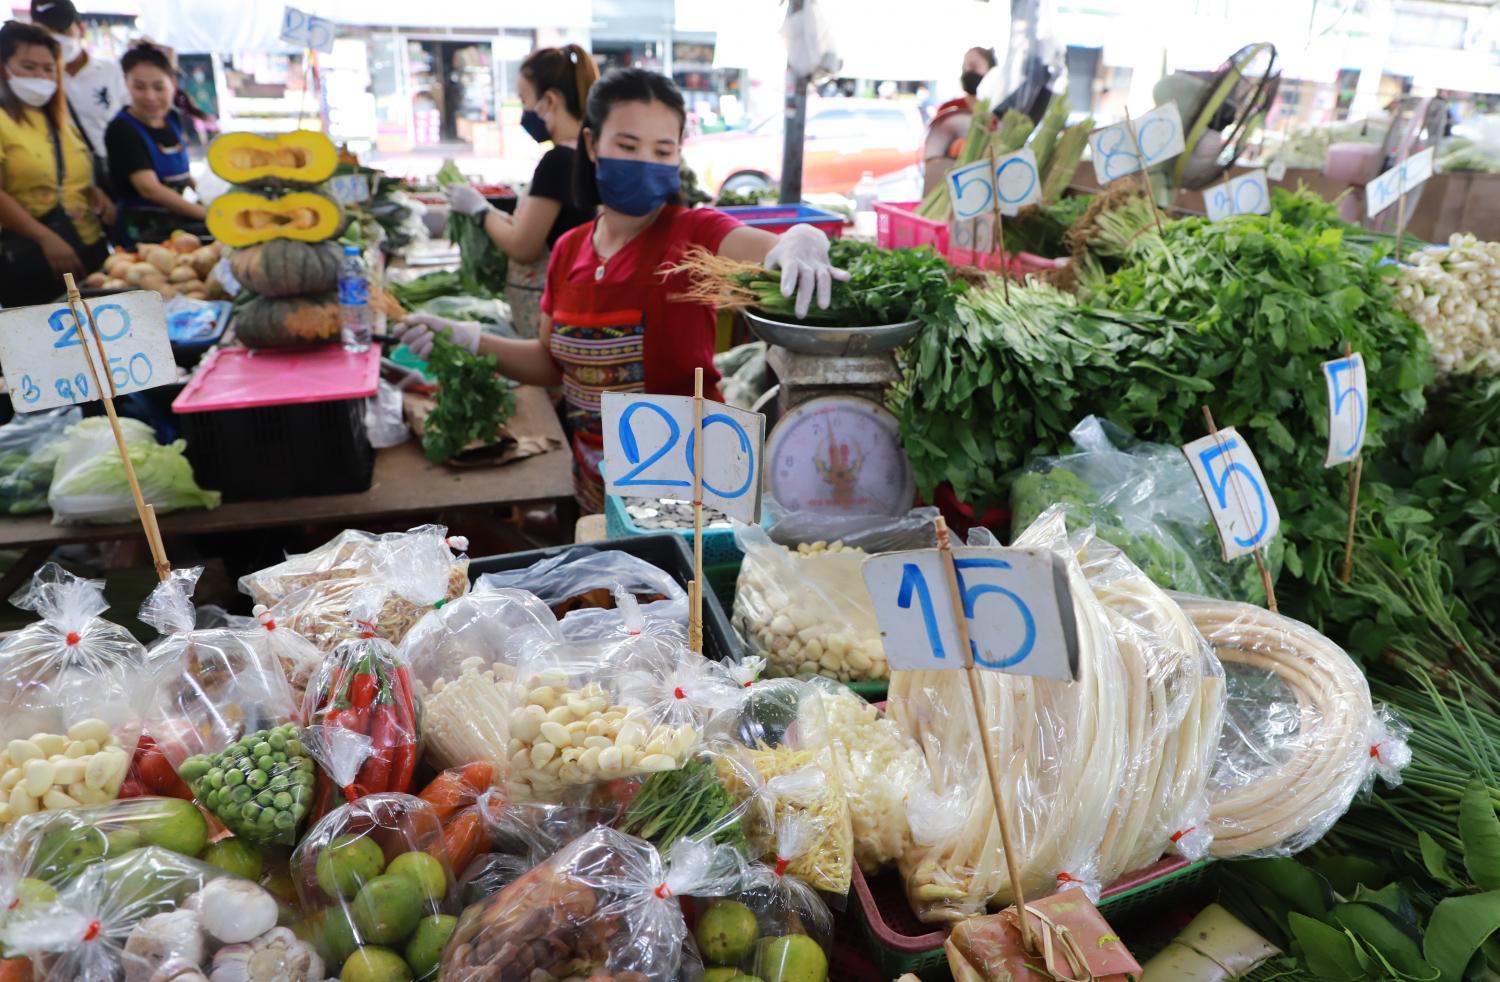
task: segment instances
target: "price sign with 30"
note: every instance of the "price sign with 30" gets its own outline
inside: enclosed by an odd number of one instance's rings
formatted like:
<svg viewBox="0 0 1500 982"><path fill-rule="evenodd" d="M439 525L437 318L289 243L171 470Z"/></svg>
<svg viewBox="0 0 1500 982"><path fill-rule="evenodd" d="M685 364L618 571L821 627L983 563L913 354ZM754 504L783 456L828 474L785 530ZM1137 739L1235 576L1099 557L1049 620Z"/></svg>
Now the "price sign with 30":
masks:
<svg viewBox="0 0 1500 982"><path fill-rule="evenodd" d="M861 567L881 629L887 658L892 668L903 670L963 669L969 659L980 669L1068 680L1076 679L1079 659L1076 621L1063 560L1048 551L986 547L959 547L952 552L959 595L971 645L967 660L962 649L942 553L936 550L917 550L873 556Z"/></svg>
<svg viewBox="0 0 1500 982"><path fill-rule="evenodd" d="M68 304L35 306L0 311L0 361L15 409L23 413L92 401L109 394L110 381L116 394L126 394L174 382L176 373L167 331L163 299L156 292L138 291L108 297L90 305L104 351L104 363L100 365L98 348L93 344L86 318L81 329ZM100 393L94 385L84 347L85 342L99 377Z"/></svg>

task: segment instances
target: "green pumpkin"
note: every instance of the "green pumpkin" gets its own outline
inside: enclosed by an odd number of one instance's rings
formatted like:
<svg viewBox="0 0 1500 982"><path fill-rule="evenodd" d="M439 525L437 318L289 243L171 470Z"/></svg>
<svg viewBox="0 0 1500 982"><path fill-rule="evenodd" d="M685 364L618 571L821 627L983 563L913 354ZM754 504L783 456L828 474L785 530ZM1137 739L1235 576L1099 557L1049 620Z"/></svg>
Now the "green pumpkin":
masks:
<svg viewBox="0 0 1500 982"><path fill-rule="evenodd" d="M340 314L336 294L325 293L313 296L297 297L269 297L244 294L237 298L231 323L237 339L248 348L275 348L317 345L338 340L340 333Z"/></svg>
<svg viewBox="0 0 1500 982"><path fill-rule="evenodd" d="M244 288L263 297L280 298L325 293L336 289L339 267L343 258L342 249L337 242L306 243L291 239L279 239L233 251L229 261L231 272Z"/></svg>

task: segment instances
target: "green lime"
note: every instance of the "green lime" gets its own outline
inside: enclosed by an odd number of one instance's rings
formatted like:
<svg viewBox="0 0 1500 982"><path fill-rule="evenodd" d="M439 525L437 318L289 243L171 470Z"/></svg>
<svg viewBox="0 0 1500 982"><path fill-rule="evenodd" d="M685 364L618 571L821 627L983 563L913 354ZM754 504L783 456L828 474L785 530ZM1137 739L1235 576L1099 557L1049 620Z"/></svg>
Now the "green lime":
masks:
<svg viewBox="0 0 1500 982"><path fill-rule="evenodd" d="M53 886L41 880L30 878L23 878L17 881L15 898L18 906L29 904L46 903L55 900L57 896L57 891Z"/></svg>
<svg viewBox="0 0 1500 982"><path fill-rule="evenodd" d="M331 965L341 965L359 946L353 925L346 910L341 907L333 907L326 910L322 916L320 928L321 942L320 947Z"/></svg>
<svg viewBox="0 0 1500 982"><path fill-rule="evenodd" d="M355 896L363 885L379 875L385 866L384 854L378 844L367 836L343 835L336 838L317 856L315 870L318 886L331 897L348 898ZM274 815L270 810L262 813Z"/></svg>
<svg viewBox="0 0 1500 982"><path fill-rule="evenodd" d="M825 982L828 974L828 962L825 954L816 941L804 934L763 939L755 947L754 974L765 982Z"/></svg>
<svg viewBox="0 0 1500 982"><path fill-rule="evenodd" d="M422 919L404 950L405 960L417 978L423 978L437 971L445 947L457 925L457 918L449 915L434 915Z"/></svg>
<svg viewBox="0 0 1500 982"><path fill-rule="evenodd" d="M735 966L749 953L760 936L756 916L747 906L736 901L724 900L712 903L700 917L694 936L706 965Z"/></svg>
<svg viewBox="0 0 1500 982"><path fill-rule="evenodd" d="M703 982L728 982L738 976L740 970L731 966L720 966L705 968Z"/></svg>
<svg viewBox="0 0 1500 982"><path fill-rule="evenodd" d="M406 876L415 882L426 900L440 902L446 894L448 885L448 876L441 862L426 852L415 851L399 855L390 863L385 872L391 875Z"/></svg>
<svg viewBox="0 0 1500 982"><path fill-rule="evenodd" d="M207 844L209 832L208 825L202 814L192 802L174 798L157 798L157 807L149 819L140 823L136 828L146 843L159 846L189 857L197 857Z"/></svg>
<svg viewBox="0 0 1500 982"><path fill-rule="evenodd" d="M410 982L413 978L412 972L404 960L395 952L381 947L367 946L357 950L345 961L339 979L343 982Z"/></svg>
<svg viewBox="0 0 1500 982"><path fill-rule="evenodd" d="M106 833L106 850L105 854L107 858L114 858L139 848L147 843L141 832L131 828L116 828Z"/></svg>
<svg viewBox="0 0 1500 982"><path fill-rule="evenodd" d="M424 912L424 907L419 887L409 878L396 875L381 875L367 882L358 892L351 904L353 922L362 941L379 945L394 945L405 941L415 929Z"/></svg>
<svg viewBox="0 0 1500 982"><path fill-rule="evenodd" d="M259 880L263 869L263 859L258 851L243 840L235 838L227 838L209 845L200 858L205 862L250 880Z"/></svg>
<svg viewBox="0 0 1500 982"><path fill-rule="evenodd" d="M104 856L107 848L107 839L104 833L94 827L81 824L52 829L42 836L29 868L36 877L56 886L61 886L69 881L86 867Z"/></svg>

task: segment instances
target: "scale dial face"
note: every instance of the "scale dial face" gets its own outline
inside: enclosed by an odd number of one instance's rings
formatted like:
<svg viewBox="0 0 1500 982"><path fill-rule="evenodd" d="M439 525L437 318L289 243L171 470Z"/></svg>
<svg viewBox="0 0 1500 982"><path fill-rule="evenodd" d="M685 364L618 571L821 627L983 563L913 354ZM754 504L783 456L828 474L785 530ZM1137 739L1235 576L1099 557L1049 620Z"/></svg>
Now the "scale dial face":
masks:
<svg viewBox="0 0 1500 982"><path fill-rule="evenodd" d="M916 488L910 464L899 442L899 424L893 415L877 404L858 396L834 395L812 399L795 407L776 424L767 440L765 468L769 492L781 506L794 510L848 514L905 514L911 506Z"/></svg>

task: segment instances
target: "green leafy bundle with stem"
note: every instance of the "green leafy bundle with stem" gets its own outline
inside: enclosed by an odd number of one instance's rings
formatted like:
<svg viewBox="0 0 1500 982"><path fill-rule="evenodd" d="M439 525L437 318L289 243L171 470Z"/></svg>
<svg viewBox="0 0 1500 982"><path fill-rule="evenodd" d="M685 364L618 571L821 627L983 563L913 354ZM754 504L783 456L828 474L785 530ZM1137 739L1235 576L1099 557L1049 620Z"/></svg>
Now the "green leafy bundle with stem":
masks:
<svg viewBox="0 0 1500 982"><path fill-rule="evenodd" d="M515 413L516 403L511 384L496 374L496 361L493 356L473 354L452 343L445 334L436 336L427 369L437 379L438 389L434 405L424 421L422 443L427 458L434 463L440 463L455 456L472 443L490 443L497 439L499 427Z"/></svg>

